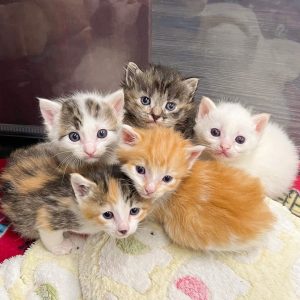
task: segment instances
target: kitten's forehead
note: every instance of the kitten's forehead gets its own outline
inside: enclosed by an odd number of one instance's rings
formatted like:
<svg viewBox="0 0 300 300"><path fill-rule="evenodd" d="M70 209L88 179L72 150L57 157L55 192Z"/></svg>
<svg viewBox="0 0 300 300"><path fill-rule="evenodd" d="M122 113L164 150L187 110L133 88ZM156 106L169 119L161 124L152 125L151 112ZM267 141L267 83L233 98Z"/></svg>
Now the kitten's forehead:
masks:
<svg viewBox="0 0 300 300"><path fill-rule="evenodd" d="M115 130L118 126L118 120L112 108L108 103L104 102L102 98L98 96L91 94L77 94L72 97L67 99L62 102L62 106L60 122L62 135L67 132L72 128L79 130L89 125L93 126L99 124L102 120L110 130Z"/></svg>
<svg viewBox="0 0 300 300"><path fill-rule="evenodd" d="M253 129L253 123L250 112L237 103L220 103L216 109L212 111L208 119L208 123L212 122L229 132L233 132L239 130Z"/></svg>
<svg viewBox="0 0 300 300"><path fill-rule="evenodd" d="M167 99L175 99L183 101L190 100L191 94L186 86L183 82L183 79L177 71L159 66L152 66L144 72L139 73L135 78L134 85L134 89L138 92L144 92L147 96L156 98L156 100L161 102Z"/></svg>
<svg viewBox="0 0 300 300"><path fill-rule="evenodd" d="M98 193L99 197L98 198L102 205L108 203L111 205L115 205L121 201L130 205L131 205L133 201L138 201L139 199L136 192L132 182L130 178L123 173L118 165L113 166L108 166L103 168L105 169L100 172L92 174L93 175L93 179L97 184Z"/></svg>

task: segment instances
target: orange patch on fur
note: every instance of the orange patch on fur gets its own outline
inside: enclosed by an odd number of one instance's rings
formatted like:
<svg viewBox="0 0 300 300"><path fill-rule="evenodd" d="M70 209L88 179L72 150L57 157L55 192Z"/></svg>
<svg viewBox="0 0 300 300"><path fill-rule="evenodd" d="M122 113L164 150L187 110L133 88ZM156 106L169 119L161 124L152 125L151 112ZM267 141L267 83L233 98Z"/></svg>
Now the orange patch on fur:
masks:
<svg viewBox="0 0 300 300"><path fill-rule="evenodd" d="M100 213L99 204L93 201L86 201L86 202L82 204L81 209L83 215L85 219L92 221L93 221L97 224L104 224L105 222L99 218Z"/></svg>
<svg viewBox="0 0 300 300"><path fill-rule="evenodd" d="M41 172L39 172L36 176L32 177L29 177L25 178L18 183L18 188L21 193L25 193L29 191L29 192L33 192L42 188L51 178L49 175Z"/></svg>
<svg viewBox="0 0 300 300"><path fill-rule="evenodd" d="M154 212L154 216L163 224L166 231L172 240L179 245L197 250L199 249L224 248L250 242L271 229L274 222L275 218L264 201L264 192L259 180L251 176L240 170L226 166L218 162L212 161L197 161L192 169L192 173L182 182L177 191L165 204L159 205Z"/></svg>
<svg viewBox="0 0 300 300"><path fill-rule="evenodd" d="M122 164L130 163L133 164L142 160L151 168L161 168L165 166L172 166L173 168L178 174L187 173L187 165L188 167L186 148L192 145L188 140L183 139L179 133L167 128L159 126L156 126L151 129L143 129L133 128L141 137L137 144L131 147L123 147L118 149L117 154Z"/></svg>
<svg viewBox="0 0 300 300"><path fill-rule="evenodd" d="M118 181L112 178L110 178L108 184L108 193L107 200L111 203L117 203L120 198L120 192L121 194L120 187Z"/></svg>
<svg viewBox="0 0 300 300"><path fill-rule="evenodd" d="M43 208L38 209L36 216L36 223L37 229L52 230L49 220L51 217L48 212L46 208L45 207L41 207Z"/></svg>

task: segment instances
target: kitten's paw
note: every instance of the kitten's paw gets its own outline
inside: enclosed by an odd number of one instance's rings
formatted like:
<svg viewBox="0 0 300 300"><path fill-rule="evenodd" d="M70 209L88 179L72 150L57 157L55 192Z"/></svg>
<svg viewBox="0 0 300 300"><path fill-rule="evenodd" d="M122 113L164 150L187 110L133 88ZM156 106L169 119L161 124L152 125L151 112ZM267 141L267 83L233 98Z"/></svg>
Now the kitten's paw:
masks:
<svg viewBox="0 0 300 300"><path fill-rule="evenodd" d="M62 255L69 254L74 246L71 240L71 239L67 238L69 239L64 239L62 243L58 245L51 247L51 249L49 249L53 254L58 255Z"/></svg>

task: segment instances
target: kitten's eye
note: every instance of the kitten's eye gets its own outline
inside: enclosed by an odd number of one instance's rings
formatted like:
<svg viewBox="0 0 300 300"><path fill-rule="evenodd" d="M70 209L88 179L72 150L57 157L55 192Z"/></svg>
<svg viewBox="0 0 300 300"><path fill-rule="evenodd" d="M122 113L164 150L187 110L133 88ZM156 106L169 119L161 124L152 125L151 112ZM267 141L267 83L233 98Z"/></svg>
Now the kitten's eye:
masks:
<svg viewBox="0 0 300 300"><path fill-rule="evenodd" d="M219 137L221 133L219 129L215 128L212 128L211 131L211 135L217 137Z"/></svg>
<svg viewBox="0 0 300 300"><path fill-rule="evenodd" d="M241 136L237 136L235 139L235 141L239 144L243 144L245 141L246 140L245 137Z"/></svg>
<svg viewBox="0 0 300 300"><path fill-rule="evenodd" d="M111 211L108 211L102 214L102 216L106 219L112 219L114 215L113 214Z"/></svg>
<svg viewBox="0 0 300 300"><path fill-rule="evenodd" d="M146 106L151 104L151 99L150 98L146 96L142 96L140 99L141 103Z"/></svg>
<svg viewBox="0 0 300 300"><path fill-rule="evenodd" d="M140 209L138 208L132 208L130 211L130 215L137 215L140 211Z"/></svg>
<svg viewBox="0 0 300 300"><path fill-rule="evenodd" d="M137 173L141 174L145 174L145 168L141 166L136 166L136 169Z"/></svg>
<svg viewBox="0 0 300 300"><path fill-rule="evenodd" d="M166 183L170 183L168 182L172 181L173 177L172 177L168 175L164 176L162 180Z"/></svg>
<svg viewBox="0 0 300 300"><path fill-rule="evenodd" d="M107 130L105 129L100 129L97 133L97 137L100 138L105 138L107 135Z"/></svg>
<svg viewBox="0 0 300 300"><path fill-rule="evenodd" d="M172 102L167 102L165 107L166 107L167 110L172 111L176 108L176 103Z"/></svg>
<svg viewBox="0 0 300 300"><path fill-rule="evenodd" d="M69 134L69 138L72 142L76 142L80 140L80 135L76 132L70 132Z"/></svg>

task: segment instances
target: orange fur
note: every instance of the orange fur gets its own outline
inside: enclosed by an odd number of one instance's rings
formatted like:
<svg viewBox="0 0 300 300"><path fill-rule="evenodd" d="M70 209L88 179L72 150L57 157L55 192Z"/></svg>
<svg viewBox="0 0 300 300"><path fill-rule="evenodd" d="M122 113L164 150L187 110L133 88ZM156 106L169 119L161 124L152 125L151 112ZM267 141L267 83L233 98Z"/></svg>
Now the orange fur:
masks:
<svg viewBox="0 0 300 300"><path fill-rule="evenodd" d="M52 226L51 226L49 221L51 218L48 211L46 207L40 207L42 208L38 209L36 217L36 225L39 229L48 230L52 230Z"/></svg>
<svg viewBox="0 0 300 300"><path fill-rule="evenodd" d="M110 179L108 183L108 195L107 199L110 203L115 204L117 203L121 196L120 188L119 184L116 180L112 179Z"/></svg>
<svg viewBox="0 0 300 300"><path fill-rule="evenodd" d="M274 217L263 200L264 196L263 190L258 179L250 177L245 173L239 170L225 166L220 163L212 161L197 161L192 169L192 173L181 184L178 189L166 202L159 205L154 212L164 227L171 239L179 245L195 249L232 249L250 243L272 228Z"/></svg>
<svg viewBox="0 0 300 300"><path fill-rule="evenodd" d="M226 166L216 161L196 161L190 171L188 168L187 151L192 145L189 141L185 140L171 129L157 127L151 130L134 129L140 136L139 142L135 146L122 148L119 152L120 161L124 164L137 164L139 160L147 161L147 169L172 167L177 169L178 188L173 187L173 193L167 199L157 200L152 215L160 222L171 239L176 243L182 246L194 249L231 250L239 250L260 240L263 235L272 229L275 218L264 201L264 191L258 179L251 176L240 170Z"/></svg>

